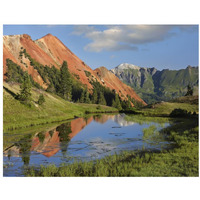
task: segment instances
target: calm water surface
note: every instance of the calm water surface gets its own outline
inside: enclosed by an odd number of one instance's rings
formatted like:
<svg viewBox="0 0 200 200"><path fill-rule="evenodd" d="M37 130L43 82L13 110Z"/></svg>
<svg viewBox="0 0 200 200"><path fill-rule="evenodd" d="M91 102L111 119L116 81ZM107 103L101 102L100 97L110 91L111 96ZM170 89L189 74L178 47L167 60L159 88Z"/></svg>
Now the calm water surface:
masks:
<svg viewBox="0 0 200 200"><path fill-rule="evenodd" d="M144 148L152 150L166 148L170 144L163 135L158 134L159 130L169 125L169 123L143 122L127 121L125 114L118 114L116 115L108 115L90 116L86 118L78 118L68 122L52 127L46 127L42 131L39 129L30 133L30 131L25 132L21 130L13 133L4 133L4 160L3 158L4 168L3 172L4 176L24 176L23 173L24 169L28 166L35 166L53 164L58 166L62 163L70 163L76 160L86 160L97 159L125 150L136 150ZM145 132L148 128L153 130L153 134L148 135L148 132Z"/></svg>

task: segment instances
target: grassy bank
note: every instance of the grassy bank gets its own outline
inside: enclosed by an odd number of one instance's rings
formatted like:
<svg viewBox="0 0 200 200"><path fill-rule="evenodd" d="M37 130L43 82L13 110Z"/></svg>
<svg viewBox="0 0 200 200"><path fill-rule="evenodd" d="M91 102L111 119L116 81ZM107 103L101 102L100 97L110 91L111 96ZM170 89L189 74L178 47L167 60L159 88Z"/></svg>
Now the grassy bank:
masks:
<svg viewBox="0 0 200 200"><path fill-rule="evenodd" d="M67 119L72 119L75 117L81 117L85 115L85 113L100 112L115 112L118 110L111 107L93 104L80 104L82 103L77 104L66 101L56 95L51 94L41 90L33 88L31 92L32 92L32 103L31 107L23 104L19 101L15 99L15 95L19 92L20 88L18 84L11 85L7 83L4 83L3 96L3 122L4 126L3 129L4 131L19 128L48 123L66 120ZM40 106L37 102L40 94L43 94L45 99L45 103Z"/></svg>
<svg viewBox="0 0 200 200"><path fill-rule="evenodd" d="M198 118L194 119L187 119L179 121L179 120L171 126L162 130L161 133L167 135L169 140L173 143L173 148L166 150L159 151L155 152L149 152L145 149L141 151L135 152L122 152L121 154L117 155L108 156L102 159L88 162L78 162L71 164L65 165L58 167L54 165L44 166L37 168L32 167L27 169L26 173L25 171L26 176L96 176L106 177L110 176L114 177L115 176L134 176L151 177L155 176L157 177L170 176L174 177L181 176L189 176L193 177L199 176L198 165Z"/></svg>
<svg viewBox="0 0 200 200"><path fill-rule="evenodd" d="M136 111L139 114L141 114L145 116L153 116L164 117L168 117L173 110L176 109L182 109L187 111L188 112L195 113L193 112L199 113L198 98L198 96L191 96L189 97L182 97L174 100L170 102L165 102L155 103L147 106L141 109Z"/></svg>

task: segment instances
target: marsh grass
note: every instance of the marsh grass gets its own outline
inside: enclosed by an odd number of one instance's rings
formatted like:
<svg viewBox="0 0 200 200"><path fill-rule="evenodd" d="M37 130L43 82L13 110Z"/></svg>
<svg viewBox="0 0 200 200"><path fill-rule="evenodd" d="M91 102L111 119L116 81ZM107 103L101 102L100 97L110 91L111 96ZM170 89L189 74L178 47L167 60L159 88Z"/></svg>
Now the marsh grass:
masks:
<svg viewBox="0 0 200 200"><path fill-rule="evenodd" d="M145 116L141 114L134 115L130 114L125 116L125 120L135 122L141 124L139 125L147 124L151 124L153 122L158 123L162 126L164 126L165 123L172 123L173 121L173 119L168 117L159 117Z"/></svg>
<svg viewBox="0 0 200 200"><path fill-rule="evenodd" d="M143 140L148 140L155 141L156 140L158 136L160 136L159 132L158 131L156 126L154 125L152 125L147 128L143 128L142 132L143 130Z"/></svg>
<svg viewBox="0 0 200 200"><path fill-rule="evenodd" d="M90 176L99 177L118 177L122 176L129 177L127 176L146 177L170 177L186 176L195 177L199 176L198 165L198 161L199 157L198 152L198 120L185 119L184 121L178 121L171 126L161 130L162 134L167 134L169 138L173 143L173 148L162 150L164 151L157 151L151 152L145 149L140 151L132 152L126 151L119 154L108 156L102 159L86 162L76 162L72 164L62 164L59 168L54 165L44 166L40 166L39 168L31 167L25 170L25 176L59 176L63 177L65 176L69 177L82 176L92 177ZM147 132L155 132L155 127L152 126Z"/></svg>

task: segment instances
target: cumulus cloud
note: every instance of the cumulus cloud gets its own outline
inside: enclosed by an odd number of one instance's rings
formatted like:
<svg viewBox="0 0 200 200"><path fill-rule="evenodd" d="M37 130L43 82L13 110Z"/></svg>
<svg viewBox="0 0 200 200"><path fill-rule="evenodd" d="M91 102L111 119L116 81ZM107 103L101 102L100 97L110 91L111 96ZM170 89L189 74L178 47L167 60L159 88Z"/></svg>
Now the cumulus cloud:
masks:
<svg viewBox="0 0 200 200"><path fill-rule="evenodd" d="M135 51L138 50L138 44L145 44L155 42L162 41L174 36L178 33L172 30L176 29L175 28L181 31L189 31L194 30L194 26L189 26L183 25L185 26L165 25L124 25L106 26L106 30L98 30L93 26L82 25L80 26L75 26L73 34L78 35L82 35L92 41L84 47L85 50L90 51L99 52L104 50L107 51L131 50Z"/></svg>

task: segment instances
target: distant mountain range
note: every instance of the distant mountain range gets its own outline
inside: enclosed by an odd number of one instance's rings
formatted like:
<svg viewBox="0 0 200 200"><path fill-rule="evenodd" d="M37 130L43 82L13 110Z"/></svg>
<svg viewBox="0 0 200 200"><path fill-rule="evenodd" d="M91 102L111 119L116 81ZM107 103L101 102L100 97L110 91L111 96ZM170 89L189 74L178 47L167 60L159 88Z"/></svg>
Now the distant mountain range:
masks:
<svg viewBox="0 0 200 200"><path fill-rule="evenodd" d="M151 68L139 67L133 64L123 63L114 68L110 70L112 72L122 81L126 84L132 87L141 98L147 103L152 103L156 101L164 101L181 96L186 95L188 83L192 86L195 94L198 94L198 88L199 78L198 80L199 68L195 67L188 66L186 69L176 70L163 69L162 71L158 70L155 68Z"/></svg>

